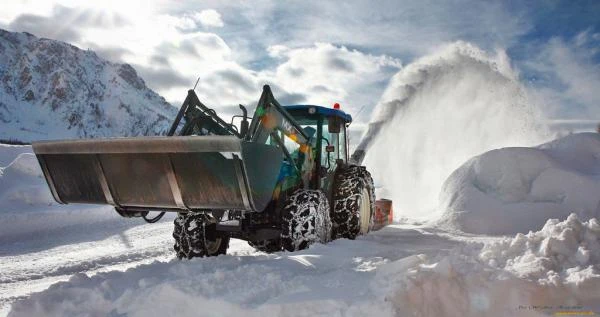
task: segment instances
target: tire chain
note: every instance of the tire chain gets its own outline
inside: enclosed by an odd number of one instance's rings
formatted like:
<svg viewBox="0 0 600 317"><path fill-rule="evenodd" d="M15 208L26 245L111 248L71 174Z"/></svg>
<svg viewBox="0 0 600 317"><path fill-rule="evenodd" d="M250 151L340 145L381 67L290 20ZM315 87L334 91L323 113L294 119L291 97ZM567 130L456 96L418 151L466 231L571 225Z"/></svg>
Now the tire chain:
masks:
<svg viewBox="0 0 600 317"><path fill-rule="evenodd" d="M367 186L370 197L370 209L373 213L375 200L374 187L373 181L370 173L362 166L356 166L352 165L339 172L335 177L335 184L333 196L334 204L331 217L333 225L333 235L334 239L341 238L355 239L360 233L360 208L362 189ZM373 224L373 214L370 215L370 229Z"/></svg>
<svg viewBox="0 0 600 317"><path fill-rule="evenodd" d="M282 212L282 228L281 241L284 249L290 251L295 251L305 249L311 244L317 242L325 243L331 240L331 222L329 212L329 204L326 196L321 190L298 190L289 197Z"/></svg>

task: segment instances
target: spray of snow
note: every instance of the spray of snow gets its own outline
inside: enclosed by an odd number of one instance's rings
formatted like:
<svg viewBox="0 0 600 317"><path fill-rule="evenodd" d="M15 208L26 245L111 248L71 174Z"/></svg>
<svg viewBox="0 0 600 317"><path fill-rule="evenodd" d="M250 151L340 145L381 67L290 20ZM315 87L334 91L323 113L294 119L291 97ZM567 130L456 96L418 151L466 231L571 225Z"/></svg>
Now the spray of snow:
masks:
<svg viewBox="0 0 600 317"><path fill-rule="evenodd" d="M500 51L493 55L487 53L470 44L458 42L443 49L439 53L422 58L404 68L394 76L376 108L367 133L358 148L368 149L365 161L377 181L384 189L378 194L394 199L395 216L413 218L435 218L439 215L435 212L441 187L445 179L465 161L473 156L494 148L538 144L547 137L538 124L539 115L535 108L528 103L525 91L518 81L516 72L512 69L505 53Z"/></svg>

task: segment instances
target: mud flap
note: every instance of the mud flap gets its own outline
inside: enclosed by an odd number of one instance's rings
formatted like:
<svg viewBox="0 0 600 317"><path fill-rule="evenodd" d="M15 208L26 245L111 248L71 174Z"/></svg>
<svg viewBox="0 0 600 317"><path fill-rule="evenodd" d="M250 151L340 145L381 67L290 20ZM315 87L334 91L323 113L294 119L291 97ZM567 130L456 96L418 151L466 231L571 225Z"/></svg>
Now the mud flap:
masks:
<svg viewBox="0 0 600 317"><path fill-rule="evenodd" d="M208 209L229 209L262 211L271 199L283 157L282 151L273 146L244 141L234 136L180 136L176 137L149 137L37 142L32 145L55 200L60 203L77 203L108 204L124 209L164 210L169 211Z"/></svg>

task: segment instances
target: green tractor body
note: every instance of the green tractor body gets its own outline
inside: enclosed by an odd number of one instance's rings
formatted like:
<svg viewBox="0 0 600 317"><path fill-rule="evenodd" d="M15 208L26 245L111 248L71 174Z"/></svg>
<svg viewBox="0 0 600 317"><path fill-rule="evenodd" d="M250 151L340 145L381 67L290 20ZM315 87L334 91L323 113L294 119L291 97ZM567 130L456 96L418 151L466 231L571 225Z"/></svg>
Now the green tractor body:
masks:
<svg viewBox="0 0 600 317"><path fill-rule="evenodd" d="M340 110L311 105L281 106L274 98L269 87L265 86L252 119L249 123L245 108L240 105L243 113L239 127L223 120L200 102L191 89L167 136L96 139L34 142L33 148L55 200L60 203L110 204L123 217L142 217L149 222L156 222L166 211L179 213L174 225L175 249L179 258L224 254L230 237L244 239L262 251L293 250L304 248L314 242L324 242L337 237L353 238L372 227L375 202L372 181L365 168L349 164L347 129L352 117ZM340 195L340 186L357 187ZM148 218L149 212L160 211L159 217ZM343 178L355 178L353 185Z"/></svg>

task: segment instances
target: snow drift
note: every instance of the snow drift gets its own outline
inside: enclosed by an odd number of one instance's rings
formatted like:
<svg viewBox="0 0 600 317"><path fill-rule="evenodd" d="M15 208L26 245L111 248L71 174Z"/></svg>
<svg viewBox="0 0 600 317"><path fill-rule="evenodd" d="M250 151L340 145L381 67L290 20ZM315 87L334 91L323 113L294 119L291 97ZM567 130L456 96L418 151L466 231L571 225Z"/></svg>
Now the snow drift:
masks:
<svg viewBox="0 0 600 317"><path fill-rule="evenodd" d="M444 184L440 199L440 209L444 211L440 224L471 233L490 234L511 234L540 229L549 218L565 219L572 211L582 219L600 218L600 133L582 133L567 136L534 148L504 148L487 152L468 161L453 173Z"/></svg>
<svg viewBox="0 0 600 317"><path fill-rule="evenodd" d="M488 54L470 44L459 42L446 47L439 53L424 57L407 66L394 76L377 106L367 132L358 148L368 148L365 162L375 179L388 192L380 192L384 197L393 199L396 217L423 218L436 218L435 209L443 182L452 172L468 159L491 149L508 146L526 146L540 143L546 139L544 130L537 124L539 117L535 107L531 106L514 70L510 66L508 58L504 52L498 52L494 55Z"/></svg>
<svg viewBox="0 0 600 317"><path fill-rule="evenodd" d="M563 223L555 219L548 220L542 230L485 244L469 243L454 250L451 255L429 260L426 256L418 255L400 260L383 267L378 273L381 288L392 293L388 298L400 315L423 316L545 316L560 313L585 315L600 308L600 225L595 218L583 223L573 213ZM403 275L400 281L396 278Z"/></svg>

